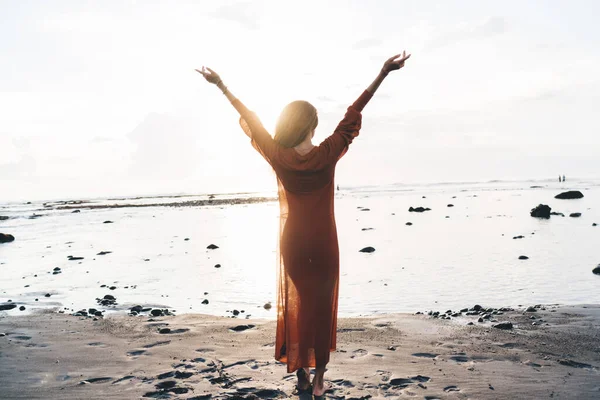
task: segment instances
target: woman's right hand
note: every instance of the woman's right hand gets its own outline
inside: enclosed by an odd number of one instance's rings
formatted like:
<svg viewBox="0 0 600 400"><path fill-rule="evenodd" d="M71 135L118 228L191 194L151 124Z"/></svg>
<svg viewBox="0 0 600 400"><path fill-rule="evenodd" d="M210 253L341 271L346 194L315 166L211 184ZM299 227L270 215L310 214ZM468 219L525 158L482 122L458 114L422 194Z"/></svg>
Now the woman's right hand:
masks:
<svg viewBox="0 0 600 400"><path fill-rule="evenodd" d="M214 71L211 69L204 66L203 65L202 70L196 69L197 72L203 75L204 78L210 83L214 84L218 84L221 80L220 76Z"/></svg>
<svg viewBox="0 0 600 400"><path fill-rule="evenodd" d="M382 68L382 72L387 75L389 72L400 69L404 66L405 61L410 58L411 54L406 55L406 51L402 51L404 53L395 55L387 60L385 62Z"/></svg>

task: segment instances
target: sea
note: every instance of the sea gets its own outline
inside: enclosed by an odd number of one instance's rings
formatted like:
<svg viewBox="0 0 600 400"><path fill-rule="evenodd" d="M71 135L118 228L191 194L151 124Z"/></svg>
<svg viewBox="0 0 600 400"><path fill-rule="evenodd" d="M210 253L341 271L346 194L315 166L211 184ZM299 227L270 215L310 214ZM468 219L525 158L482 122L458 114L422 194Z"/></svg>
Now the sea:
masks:
<svg viewBox="0 0 600 400"><path fill-rule="evenodd" d="M522 307L539 304L600 304L600 276L591 272L600 262L600 225L600 190L600 179L575 179L566 182L539 180L471 182L338 188L335 201L340 253L339 316L350 317L384 314L455 310L477 304L487 307ZM173 310L176 314L195 313L228 316L238 310L238 318L276 318L276 261L278 236L278 206L275 193L196 194L0 203L0 231L15 236L15 242L0 244L0 304L10 301L25 308L5 312L13 316L46 309L71 312L92 307L111 313L125 313L135 305ZM542 203L550 206L554 212L564 213L547 219L531 218L530 209ZM562 201L554 196L566 190L580 190L584 198ZM99 306L97 301L107 295L115 297L115 306ZM423 212L409 212L410 207L430 208ZM360 252L364 247L374 247L373 253ZM266 196L266 201L248 202ZM209 195L217 203L208 205Z"/></svg>

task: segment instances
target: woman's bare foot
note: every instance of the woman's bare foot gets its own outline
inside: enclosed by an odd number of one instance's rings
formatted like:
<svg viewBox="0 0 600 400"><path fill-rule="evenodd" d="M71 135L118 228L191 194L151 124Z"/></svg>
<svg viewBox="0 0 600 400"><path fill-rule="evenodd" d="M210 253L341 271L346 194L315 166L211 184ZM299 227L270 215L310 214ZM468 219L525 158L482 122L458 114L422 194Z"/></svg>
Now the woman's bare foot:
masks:
<svg viewBox="0 0 600 400"><path fill-rule="evenodd" d="M309 378L310 374L310 370L307 368L299 368L296 372L298 378L298 382L297 386L298 390L300 390L305 391L309 389L311 385Z"/></svg>
<svg viewBox="0 0 600 400"><path fill-rule="evenodd" d="M318 368L315 372L315 377L314 377L312 382L313 390L312 389L313 396L321 396L325 394L325 393L329 388L329 386L325 384L324 380L324 376L325 368Z"/></svg>

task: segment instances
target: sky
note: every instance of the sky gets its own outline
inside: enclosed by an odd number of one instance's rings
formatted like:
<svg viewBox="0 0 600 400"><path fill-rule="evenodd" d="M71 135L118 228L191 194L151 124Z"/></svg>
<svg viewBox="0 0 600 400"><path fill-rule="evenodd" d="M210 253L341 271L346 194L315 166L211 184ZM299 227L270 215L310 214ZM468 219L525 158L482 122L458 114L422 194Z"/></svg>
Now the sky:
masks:
<svg viewBox="0 0 600 400"><path fill-rule="evenodd" d="M260 116L271 132L280 110L288 103L302 98L317 106L320 121L314 140L316 145L330 135L348 107L372 81L387 58L405 49L413 55L402 70L391 73L363 112L363 129L336 169L336 183L343 187L400 183L451 182L567 177L600 177L598 155L600 148L600 28L595 17L600 14L600 1L400 1L301 1L84 1L0 0L0 201L185 193L207 193L275 190L275 175L239 129L237 114L217 88L207 83L194 69L206 65L218 72L231 91Z"/></svg>

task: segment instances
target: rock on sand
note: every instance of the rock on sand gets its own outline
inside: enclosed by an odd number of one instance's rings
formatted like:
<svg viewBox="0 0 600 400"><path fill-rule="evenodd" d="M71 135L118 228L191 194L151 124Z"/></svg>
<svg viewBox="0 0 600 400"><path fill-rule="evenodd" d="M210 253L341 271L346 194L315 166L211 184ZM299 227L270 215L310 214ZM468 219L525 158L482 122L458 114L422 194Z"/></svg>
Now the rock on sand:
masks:
<svg viewBox="0 0 600 400"><path fill-rule="evenodd" d="M557 199L577 199L582 198L585 196L579 191L568 191L559 194L554 197Z"/></svg>

